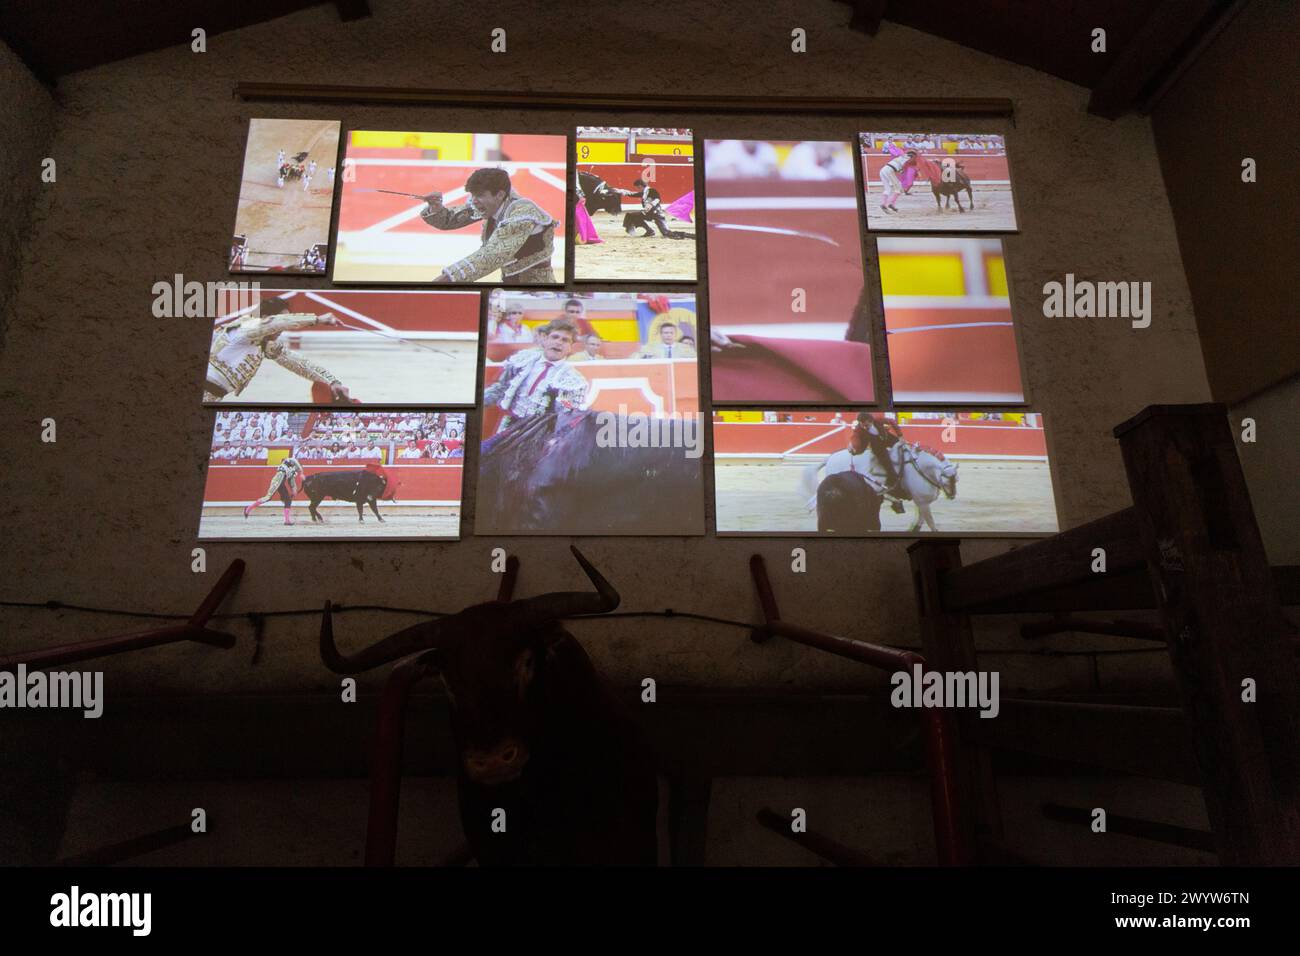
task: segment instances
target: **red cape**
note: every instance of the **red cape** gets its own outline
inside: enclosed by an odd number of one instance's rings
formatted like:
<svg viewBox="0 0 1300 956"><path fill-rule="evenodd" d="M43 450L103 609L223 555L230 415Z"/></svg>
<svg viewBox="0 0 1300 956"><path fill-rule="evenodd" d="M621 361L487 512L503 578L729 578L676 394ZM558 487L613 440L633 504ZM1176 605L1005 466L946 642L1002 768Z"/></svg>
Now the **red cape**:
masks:
<svg viewBox="0 0 1300 956"><path fill-rule="evenodd" d="M712 353L712 391L715 404L732 401L769 402L873 403L875 399L871 347L866 343L826 340L810 340L732 335L731 340L746 347Z"/></svg>

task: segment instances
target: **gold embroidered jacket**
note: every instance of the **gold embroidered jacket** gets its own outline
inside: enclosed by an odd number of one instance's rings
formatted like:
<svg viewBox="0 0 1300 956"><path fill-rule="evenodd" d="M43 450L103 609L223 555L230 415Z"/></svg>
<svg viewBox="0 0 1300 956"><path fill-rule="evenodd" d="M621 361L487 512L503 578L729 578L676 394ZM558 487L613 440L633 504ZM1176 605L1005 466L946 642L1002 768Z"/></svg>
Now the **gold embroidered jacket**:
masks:
<svg viewBox="0 0 1300 956"><path fill-rule="evenodd" d="M512 190L506 198L498 216L484 218L474 212L467 204L452 208L444 206L428 207L421 212L421 217L432 227L444 230L458 229L483 218L482 245L474 253L444 268L455 282L472 282L500 269L506 282L531 270L549 269L554 247L554 232L558 222L531 200L520 196ZM538 276L530 276L530 281L538 281Z"/></svg>
<svg viewBox="0 0 1300 956"><path fill-rule="evenodd" d="M310 313L281 313L268 322L254 319L228 325L215 334L210 353L208 381L224 388L227 394L238 395L247 387L265 359L270 358L278 364L303 378L332 385L340 380L326 369L312 362L293 355L278 336L281 332L303 328L316 324L317 316Z"/></svg>

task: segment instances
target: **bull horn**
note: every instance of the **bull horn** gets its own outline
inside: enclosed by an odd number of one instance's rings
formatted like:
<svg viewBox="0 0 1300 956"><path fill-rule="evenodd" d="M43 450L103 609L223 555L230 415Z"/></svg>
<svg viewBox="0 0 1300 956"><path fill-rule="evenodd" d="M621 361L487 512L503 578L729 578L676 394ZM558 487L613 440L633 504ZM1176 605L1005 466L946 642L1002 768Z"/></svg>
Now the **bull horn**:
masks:
<svg viewBox="0 0 1300 956"><path fill-rule="evenodd" d="M621 599L617 591L575 546L569 547L594 586L595 591L575 592L552 592L515 602L525 616L548 620L577 615L607 613L617 608Z"/></svg>
<svg viewBox="0 0 1300 956"><path fill-rule="evenodd" d="M445 645L456 638L463 628L454 616L420 623L390 635L357 653L346 657L339 653L334 638L332 624L332 604L326 601L320 628L320 654L323 662L333 672L343 674L359 673L419 652Z"/></svg>

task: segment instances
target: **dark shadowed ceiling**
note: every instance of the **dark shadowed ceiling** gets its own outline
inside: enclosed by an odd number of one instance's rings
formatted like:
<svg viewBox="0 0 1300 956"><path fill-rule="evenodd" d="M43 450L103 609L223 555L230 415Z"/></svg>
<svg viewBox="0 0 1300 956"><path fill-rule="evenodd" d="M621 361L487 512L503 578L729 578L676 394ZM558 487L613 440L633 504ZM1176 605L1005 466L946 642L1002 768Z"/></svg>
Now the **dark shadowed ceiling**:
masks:
<svg viewBox="0 0 1300 956"><path fill-rule="evenodd" d="M846 28L874 34L884 18L1053 75L1094 90L1093 112L1114 116L1133 108L1145 109L1174 72L1247 0L839 0L846 8ZM209 36L318 5L334 7L343 21L369 16L367 0L125 0L0 0L0 36L45 83L55 83L59 76L184 42L195 25L202 24ZM1107 53L1095 54L1090 48L1093 29L1100 27L1107 31ZM748 6L754 0L732 0L736 7Z"/></svg>

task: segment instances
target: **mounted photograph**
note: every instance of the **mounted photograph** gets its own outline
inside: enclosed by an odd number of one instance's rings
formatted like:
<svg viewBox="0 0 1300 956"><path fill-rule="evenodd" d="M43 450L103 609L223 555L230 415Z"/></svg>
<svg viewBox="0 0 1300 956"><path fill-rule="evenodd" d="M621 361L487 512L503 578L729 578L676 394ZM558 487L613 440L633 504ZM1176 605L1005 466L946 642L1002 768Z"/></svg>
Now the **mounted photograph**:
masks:
<svg viewBox="0 0 1300 956"><path fill-rule="evenodd" d="M475 519L475 534L594 534L697 535L705 533L702 469L703 438L697 353L698 329L695 295L688 293L601 292L597 293L521 292L499 289L490 294Z"/></svg>
<svg viewBox="0 0 1300 956"><path fill-rule="evenodd" d="M707 236L712 392L715 403L875 403L870 323L860 303L865 282L857 186L851 144L837 141L706 140L704 157L708 215Z"/></svg>
<svg viewBox="0 0 1300 956"><path fill-rule="evenodd" d="M697 274L697 231L695 223L694 137L691 129L606 126L577 127L575 148L574 279L579 280L695 281Z"/></svg>
<svg viewBox="0 0 1300 956"><path fill-rule="evenodd" d="M993 238L939 237L880 237L876 240L893 401L899 403L972 405L1024 403L1025 393L1002 239Z"/></svg>
<svg viewBox="0 0 1300 956"><path fill-rule="evenodd" d="M1015 232L1018 227L1005 141L1001 135L989 133L862 133L859 137L868 226L872 231L961 232Z"/></svg>
<svg viewBox="0 0 1300 956"><path fill-rule="evenodd" d="M275 404L298 405L474 405L481 303L479 292L398 290L261 289L253 297L240 292L226 297L232 307L215 319L203 390L203 403L227 406Z"/></svg>
<svg viewBox="0 0 1300 956"><path fill-rule="evenodd" d="M1042 414L1027 412L971 411L747 410L714 410L713 428L716 525L718 534L821 535L849 536L946 534L1047 535L1059 531Z"/></svg>
<svg viewBox="0 0 1300 956"><path fill-rule="evenodd" d="M320 275L327 271L331 214L341 126L340 121L272 119L250 119L234 232L229 252L229 272L238 274L267 272Z"/></svg>
<svg viewBox="0 0 1300 956"><path fill-rule="evenodd" d="M272 409L218 410L211 443L198 535L200 540L263 540L454 539L459 537L466 413L423 410L328 411Z"/></svg>
<svg viewBox="0 0 1300 956"><path fill-rule="evenodd" d="M347 135L332 279L338 283L385 283L556 285L564 281L567 136L528 134L351 130Z"/></svg>

